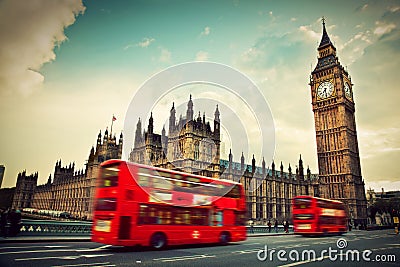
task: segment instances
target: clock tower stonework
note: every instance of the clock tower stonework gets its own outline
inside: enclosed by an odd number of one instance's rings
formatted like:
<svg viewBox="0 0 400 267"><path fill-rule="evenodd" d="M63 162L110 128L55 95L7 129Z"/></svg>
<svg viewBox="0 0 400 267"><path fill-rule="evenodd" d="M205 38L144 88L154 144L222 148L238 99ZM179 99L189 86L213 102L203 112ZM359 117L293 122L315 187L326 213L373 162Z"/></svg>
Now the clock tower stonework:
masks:
<svg viewBox="0 0 400 267"><path fill-rule="evenodd" d="M362 178L355 119L355 106L352 89L353 85L350 76L340 63L336 54L336 50L327 33L324 18L323 20L323 32L321 41L318 50L318 62L310 77L310 81L312 100L312 106L314 114L320 183L320 197L339 200L344 202L347 206L348 217L360 224L366 224L367 214L364 182Z"/></svg>

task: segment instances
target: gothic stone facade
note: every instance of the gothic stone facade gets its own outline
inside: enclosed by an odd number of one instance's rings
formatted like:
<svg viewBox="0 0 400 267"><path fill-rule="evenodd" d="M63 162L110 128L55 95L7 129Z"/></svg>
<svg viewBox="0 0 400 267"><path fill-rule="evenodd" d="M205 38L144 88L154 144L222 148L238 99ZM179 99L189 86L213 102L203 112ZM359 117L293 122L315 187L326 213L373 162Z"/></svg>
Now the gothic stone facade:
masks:
<svg viewBox="0 0 400 267"><path fill-rule="evenodd" d="M220 113L217 106L214 113L213 130L210 123L206 121L204 113L201 119L200 111L197 118L193 118L193 103L191 95L187 105L186 117L182 117L176 122L176 112L173 104L170 112L169 125L169 136L165 134L165 128L162 129L161 135L154 132L154 119L151 114L148 124L147 131L142 132L142 122L139 117L137 125L134 146L130 154L129 160L133 162L176 170L218 178L222 178L241 182L245 187L248 217L259 223L264 223L269 220L291 220L291 201L294 196L301 195L318 195L318 189L317 176L312 174L308 168L306 177L304 173L303 162L300 156L299 164L294 175L289 164L288 172L284 172L282 162L280 167L280 171L276 171L274 161L269 169L263 160L262 167L256 167L254 155L250 166L245 163L245 159L242 153L240 163L234 162L232 153L229 154L229 160L220 160Z"/></svg>
<svg viewBox="0 0 400 267"><path fill-rule="evenodd" d="M46 210L66 211L76 218L85 219L92 219L93 201L95 190L95 183L100 163L108 159L121 158L122 150L123 137L121 133L118 144L116 141L116 137L108 134L108 130L106 130L103 139L100 132L97 139L96 149L92 146L85 170L75 170L75 164L70 164L62 168L61 160L56 162L53 181L51 175L46 184L37 186L38 173L27 176L25 172L18 174L16 190L14 195L12 208L21 209L27 207Z"/></svg>
<svg viewBox="0 0 400 267"><path fill-rule="evenodd" d="M176 111L173 103L170 113L168 137L165 133L164 127L161 135L154 133L153 119L152 114L149 120L148 129L142 133L141 126L142 128L140 117L138 122L135 137L134 147L130 154L129 161L151 165L159 167L187 172L210 177L218 178L220 175L219 169L220 161L220 123L218 105L214 114L214 129L212 130L209 122L206 123L205 112L202 119L199 111L198 119L194 118L193 101L190 95L186 117L184 119L181 115L179 121L176 123Z"/></svg>

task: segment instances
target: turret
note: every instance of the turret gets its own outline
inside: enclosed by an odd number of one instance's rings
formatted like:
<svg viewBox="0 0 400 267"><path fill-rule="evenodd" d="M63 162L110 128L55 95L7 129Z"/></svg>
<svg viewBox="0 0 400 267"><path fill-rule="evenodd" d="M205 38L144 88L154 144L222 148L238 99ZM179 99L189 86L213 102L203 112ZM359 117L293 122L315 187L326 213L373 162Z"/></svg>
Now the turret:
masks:
<svg viewBox="0 0 400 267"><path fill-rule="evenodd" d="M218 108L218 104L216 107L216 110L214 114L214 134L217 136L215 137L219 137L220 133L220 113Z"/></svg>
<svg viewBox="0 0 400 267"><path fill-rule="evenodd" d="M101 144L101 129L98 135L97 142L97 146L100 146Z"/></svg>
<svg viewBox="0 0 400 267"><path fill-rule="evenodd" d="M134 147L135 148L139 147L139 145L140 147L143 141L142 134L142 132L141 121L139 117L138 122L136 128L135 136Z"/></svg>
<svg viewBox="0 0 400 267"><path fill-rule="evenodd" d="M271 166L272 170L272 176L275 177L275 164L273 159Z"/></svg>
<svg viewBox="0 0 400 267"><path fill-rule="evenodd" d="M151 111L151 115L149 119L148 132L149 136L151 134L153 134L154 127L153 124L153 120L152 113Z"/></svg>
<svg viewBox="0 0 400 267"><path fill-rule="evenodd" d="M265 166L266 168L266 165L265 160L263 156L262 165L262 172L263 178L265 178L266 170Z"/></svg>
<svg viewBox="0 0 400 267"><path fill-rule="evenodd" d="M123 142L123 133L121 132L119 139L118 145L121 146L122 146Z"/></svg>
<svg viewBox="0 0 400 267"><path fill-rule="evenodd" d="M187 117L186 115L187 122L192 121L193 119L193 106L192 95L190 95L190 99L187 106L188 107L187 112Z"/></svg>
<svg viewBox="0 0 400 267"><path fill-rule="evenodd" d="M299 166L299 171L298 169L299 173L299 178L300 180L304 180L304 173L303 162L301 158L301 154L300 153Z"/></svg>
<svg viewBox="0 0 400 267"><path fill-rule="evenodd" d="M244 171L244 162L245 160L243 152L242 151L241 160L241 171Z"/></svg>
<svg viewBox="0 0 400 267"><path fill-rule="evenodd" d="M254 174L256 169L256 165L255 167L256 164L256 161L253 153L252 164L252 173Z"/></svg>
<svg viewBox="0 0 400 267"><path fill-rule="evenodd" d="M176 113L174 105L174 102L173 104L170 112L169 125L169 133L170 135L173 131L174 133L175 127L176 119L175 115Z"/></svg>

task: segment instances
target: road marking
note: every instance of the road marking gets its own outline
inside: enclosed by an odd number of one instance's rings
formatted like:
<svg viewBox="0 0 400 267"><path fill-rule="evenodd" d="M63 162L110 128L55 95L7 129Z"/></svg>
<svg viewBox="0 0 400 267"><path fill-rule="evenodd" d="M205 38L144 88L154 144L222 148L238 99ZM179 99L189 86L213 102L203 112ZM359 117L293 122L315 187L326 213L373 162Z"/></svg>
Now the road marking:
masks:
<svg viewBox="0 0 400 267"><path fill-rule="evenodd" d="M235 254L243 254L254 253L259 251L263 249L258 248L258 249L245 250L237 251L233 251L230 253ZM267 248L270 250L275 250L276 248L274 247L272 248Z"/></svg>
<svg viewBox="0 0 400 267"><path fill-rule="evenodd" d="M153 259L154 261L171 262L175 261L192 260L196 259L209 258L216 257L216 255L206 255L202 254L204 255L198 255L180 256L176 257L162 258Z"/></svg>
<svg viewBox="0 0 400 267"><path fill-rule="evenodd" d="M259 249L248 250L236 251L230 252L235 254L237 253L240 254L254 253L259 251L261 249L257 248Z"/></svg>
<svg viewBox="0 0 400 267"><path fill-rule="evenodd" d="M291 264L281 265L277 267L288 267L300 265L312 262L318 261L322 261L324 259L329 258L329 256L324 256L323 258L319 257L320 258L316 258L312 260L306 260L297 262L289 263Z"/></svg>
<svg viewBox="0 0 400 267"><path fill-rule="evenodd" d="M74 260L80 258L87 258L102 257L111 256L114 254L99 254L95 255L80 255L74 256L76 255L66 256L58 256L46 257L28 258L18 258L14 260L16 261L22 261L37 260L56 259Z"/></svg>
<svg viewBox="0 0 400 267"><path fill-rule="evenodd" d="M75 251L79 252L88 251L97 251L113 246L111 245L103 245L105 246L101 246L97 248L82 249L78 249Z"/></svg>
<svg viewBox="0 0 400 267"><path fill-rule="evenodd" d="M84 266L93 266L93 267L97 266L101 267L99 266L117 266L113 264L110 264L110 262L100 262L98 263L89 263L75 264L61 265L51 266L54 267L67 267Z"/></svg>

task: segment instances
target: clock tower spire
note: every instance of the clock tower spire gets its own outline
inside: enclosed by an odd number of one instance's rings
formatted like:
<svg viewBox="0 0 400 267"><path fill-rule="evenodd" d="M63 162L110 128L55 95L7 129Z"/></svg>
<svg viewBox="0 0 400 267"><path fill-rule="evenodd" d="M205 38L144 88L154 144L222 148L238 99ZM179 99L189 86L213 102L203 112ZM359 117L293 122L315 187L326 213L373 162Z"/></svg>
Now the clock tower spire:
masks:
<svg viewBox="0 0 400 267"><path fill-rule="evenodd" d="M355 106L352 91L352 84L350 76L340 63L336 53L336 48L330 39L325 26L325 17L322 21L323 30L321 41L318 48L318 61L316 66L310 76L310 82L312 101L312 106L314 114L318 160L321 197L340 200L346 204L349 218L356 220L360 223L366 223L366 202L364 184L361 173L360 161L355 119Z"/></svg>

